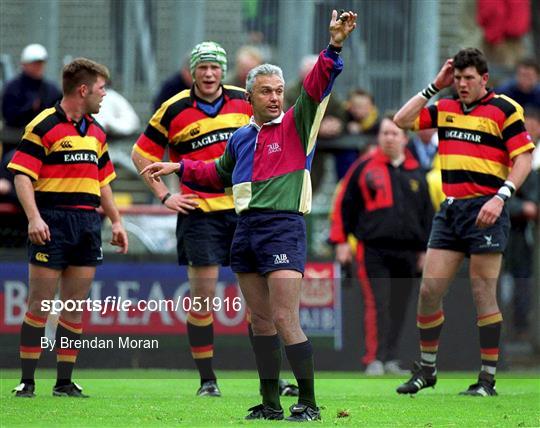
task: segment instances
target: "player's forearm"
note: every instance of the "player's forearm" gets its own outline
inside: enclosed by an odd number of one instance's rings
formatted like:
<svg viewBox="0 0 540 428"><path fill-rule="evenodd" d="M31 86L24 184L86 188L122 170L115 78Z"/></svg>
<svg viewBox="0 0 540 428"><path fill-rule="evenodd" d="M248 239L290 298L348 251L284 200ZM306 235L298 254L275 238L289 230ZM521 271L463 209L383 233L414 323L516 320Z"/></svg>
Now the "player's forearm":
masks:
<svg viewBox="0 0 540 428"><path fill-rule="evenodd" d="M421 110L424 108L428 101L423 97L420 94L415 95L402 107L399 110L394 116L393 120L400 128L405 129L412 129L415 121L420 114Z"/></svg>
<svg viewBox="0 0 540 428"><path fill-rule="evenodd" d="M148 187L156 197L160 200L170 191L161 179L161 181L156 181L150 178L149 173L142 176L144 181ZM138 172L139 172L147 166L153 163L153 162L145 158L135 151L132 151L132 160Z"/></svg>
<svg viewBox="0 0 540 428"><path fill-rule="evenodd" d="M513 159L513 165L511 170L507 178L510 181L515 185L516 189L519 189L524 182L531 171L532 167L532 153L530 152L520 154Z"/></svg>
<svg viewBox="0 0 540 428"><path fill-rule="evenodd" d="M115 204L112 190L109 184L100 189L101 193L101 205L104 212L106 216L110 219L111 223L121 222L121 217L119 212Z"/></svg>
<svg viewBox="0 0 540 428"><path fill-rule="evenodd" d="M22 206L26 216L29 221L35 219L40 218L40 214L35 200L35 194L33 186L31 180L28 176L21 174L16 174L15 176L14 183L18 199Z"/></svg>
<svg viewBox="0 0 540 428"><path fill-rule="evenodd" d="M182 161L178 174L181 178L181 181L189 186L190 184L195 185L199 188L204 188L204 191L212 192L213 191L224 192L224 184L218 172L215 161L209 162L189 160L187 159Z"/></svg>

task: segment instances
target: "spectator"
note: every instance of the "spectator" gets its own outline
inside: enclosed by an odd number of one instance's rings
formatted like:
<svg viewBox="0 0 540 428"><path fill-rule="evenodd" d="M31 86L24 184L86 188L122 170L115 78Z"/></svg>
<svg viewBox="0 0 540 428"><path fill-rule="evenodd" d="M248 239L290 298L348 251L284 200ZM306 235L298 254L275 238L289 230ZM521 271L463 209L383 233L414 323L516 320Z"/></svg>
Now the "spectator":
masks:
<svg viewBox="0 0 540 428"><path fill-rule="evenodd" d="M227 81L227 83L241 88L245 88L246 78L250 70L261 64L263 61L263 56L259 49L256 47L248 45L244 45L239 48L236 54L234 71L232 75Z"/></svg>
<svg viewBox="0 0 540 428"><path fill-rule="evenodd" d="M38 114L45 109L51 107L62 98L62 94L57 85L44 78L46 63L48 56L46 49L41 44L30 44L23 49L21 56L21 73L11 81L6 84L2 99L2 112L5 127L11 128L11 132L4 131L3 143L5 153L11 150L19 141L25 126Z"/></svg>
<svg viewBox="0 0 540 428"><path fill-rule="evenodd" d="M426 173L432 169L433 163L438 147L438 137L435 129L418 130L410 139L407 148L415 159L419 162L421 169Z"/></svg>
<svg viewBox="0 0 540 428"><path fill-rule="evenodd" d="M534 244L534 226L539 217L540 180L538 167L533 164L533 169L524 183L516 192L515 197L508 201L508 206L511 220L511 224L506 261L506 269L513 279L512 308L515 339L523 340L528 338L529 328L530 301L532 297L532 287ZM525 112L525 126L535 143L540 139L540 111L527 108ZM539 152L537 147L534 152Z"/></svg>
<svg viewBox="0 0 540 428"><path fill-rule="evenodd" d="M186 56L179 72L177 72L164 81L153 103L153 111L158 110L161 105L167 100L184 90L191 88L193 81L189 64L190 57Z"/></svg>
<svg viewBox="0 0 540 428"><path fill-rule="evenodd" d="M534 245L533 228L538 218L538 198L539 194L538 183L538 172L533 170L522 185L508 202L508 207L510 215L511 225L505 262L506 269L513 279L513 297L512 301L513 323L515 338L519 340L528 339L530 304L532 296L532 286Z"/></svg>
<svg viewBox="0 0 540 428"><path fill-rule="evenodd" d="M103 100L100 110L94 117L103 127L109 137L125 137L133 135L140 130L141 123L137 114L127 99L110 87L110 81L109 83L106 95Z"/></svg>
<svg viewBox="0 0 540 428"><path fill-rule="evenodd" d="M358 148L344 148L339 150L335 155L336 165L336 174L339 181L344 175L357 158L360 152L367 151L376 146L376 136L378 132L380 123L379 118L379 113L374 101L373 95L362 89L355 89L350 92L346 105L345 119L346 123L346 132L350 135L358 135L365 136L366 140L360 144Z"/></svg>
<svg viewBox="0 0 540 428"><path fill-rule="evenodd" d="M7 203L18 204L18 201L14 185L14 178L12 173L8 171L7 166L16 151L12 150L4 155L1 160L0 165L0 203Z"/></svg>
<svg viewBox="0 0 540 428"><path fill-rule="evenodd" d="M372 94L362 89L355 89L350 92L346 105L346 127L349 134L355 135L362 134L376 137L380 125L378 109L375 104Z"/></svg>
<svg viewBox="0 0 540 428"><path fill-rule="evenodd" d="M525 126L530 134L532 139L536 146L535 150L533 152L533 164L532 169L540 172L540 109L529 108L525 110Z"/></svg>
<svg viewBox="0 0 540 428"><path fill-rule="evenodd" d="M331 228L330 241L336 244L336 259L341 265L351 264L353 256L347 237L352 234L358 241L356 253L357 273L363 294L365 351L362 361L366 366L366 375L381 375L385 373L401 373L397 352L398 343L415 277L421 266L427 242L433 211L426 181L418 163L405 149L407 142L406 132L398 128L389 116L382 120L377 138L378 148L355 163L347 173L341 192L336 199L334 222Z"/></svg>
<svg viewBox="0 0 540 428"><path fill-rule="evenodd" d="M524 108L531 108L540 109L540 65L533 59L524 59L517 64L514 78L504 83L496 89L497 93L503 94L508 96L520 104Z"/></svg>
<svg viewBox="0 0 540 428"><path fill-rule="evenodd" d="M523 55L524 48L523 37L530 31L531 25L531 5L530 0L477 0L477 21L483 32L483 49L489 61L495 63L511 68L515 67L516 63Z"/></svg>

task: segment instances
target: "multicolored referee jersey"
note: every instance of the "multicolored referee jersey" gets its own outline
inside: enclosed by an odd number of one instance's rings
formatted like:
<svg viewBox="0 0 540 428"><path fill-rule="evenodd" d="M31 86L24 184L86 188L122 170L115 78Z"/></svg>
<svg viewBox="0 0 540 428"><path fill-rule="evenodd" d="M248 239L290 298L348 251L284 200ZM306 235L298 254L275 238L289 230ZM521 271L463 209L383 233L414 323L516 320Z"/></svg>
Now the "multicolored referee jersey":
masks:
<svg viewBox="0 0 540 428"><path fill-rule="evenodd" d="M192 183L217 189L232 185L235 208L238 213L252 209L282 210L306 213L311 210L311 186L310 173L317 135L323 115L327 105L334 80L343 68L343 63L337 52L328 49L321 52L314 67L304 80L301 93L294 106L285 113L260 127L251 119L249 125L242 127L233 134L222 157L212 164L205 165L200 162L183 161L180 173L183 183Z"/></svg>
<svg viewBox="0 0 540 428"><path fill-rule="evenodd" d="M234 86L224 85L222 96L216 100L211 105L197 98L193 89L183 91L168 100L155 112L144 132L135 143L134 150L143 157L153 162L162 161L167 148L171 162L177 162L187 159L209 162L218 158L224 153L227 141L234 131L247 124L252 113L251 105L246 101L245 90ZM207 193L199 189L187 186L184 182L181 186L182 193L193 193L198 195L199 208L206 212L229 210L234 208L232 197L223 193Z"/></svg>
<svg viewBox="0 0 540 428"><path fill-rule="evenodd" d="M462 103L457 99L441 99L435 104L423 109L414 124L414 130L433 128L438 128L439 146L443 191L447 197L463 199L495 194L507 178L513 160L517 155L535 149L532 139L524 127L523 108L507 96L495 94L492 90L485 95L475 106L464 111Z"/></svg>
<svg viewBox="0 0 540 428"><path fill-rule="evenodd" d="M23 173L32 179L35 192L35 198L38 208L55 208L64 207L90 209L99 207L101 197L100 188L110 183L116 176L113 165L109 157L106 140L106 135L102 127L89 115L85 115L86 128L82 131L77 124L68 119L62 108L58 105L43 111L27 125L21 141L8 167L14 174Z"/></svg>

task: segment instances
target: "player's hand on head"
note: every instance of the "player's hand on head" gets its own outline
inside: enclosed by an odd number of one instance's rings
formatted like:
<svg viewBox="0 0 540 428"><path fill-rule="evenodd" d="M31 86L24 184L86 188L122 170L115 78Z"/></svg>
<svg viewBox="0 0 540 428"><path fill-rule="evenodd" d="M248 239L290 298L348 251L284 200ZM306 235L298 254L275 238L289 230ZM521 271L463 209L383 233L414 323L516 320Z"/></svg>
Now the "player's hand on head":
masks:
<svg viewBox="0 0 540 428"><path fill-rule="evenodd" d="M452 85L454 78L454 74L453 59L447 59L446 61L437 75L433 83L439 90L443 89Z"/></svg>
<svg viewBox="0 0 540 428"><path fill-rule="evenodd" d="M128 251L128 238L127 233L121 222L116 222L112 224L112 238L110 242L111 245L119 247L116 253L126 254Z"/></svg>
<svg viewBox="0 0 540 428"><path fill-rule="evenodd" d="M179 169L179 164L172 162L155 162L143 168L140 172L140 175L148 174L150 178L156 181L160 181L159 177L165 175L169 175L178 171Z"/></svg>
<svg viewBox="0 0 540 428"><path fill-rule="evenodd" d="M51 237L49 227L41 217L30 220L28 226L28 236L31 242L36 245L44 245L51 240Z"/></svg>
<svg viewBox="0 0 540 428"><path fill-rule="evenodd" d="M164 205L168 208L174 211L179 212L183 214L187 214L191 211L199 207L199 205L197 201L198 195L193 194L189 194L175 193L165 201Z"/></svg>
<svg viewBox="0 0 540 428"><path fill-rule="evenodd" d="M330 42L331 44L339 47L349 35L356 27L357 14L351 11L344 11L339 14L336 10L333 10L331 20L329 27L330 37Z"/></svg>
<svg viewBox="0 0 540 428"><path fill-rule="evenodd" d="M492 197L482 206L477 217L475 224L478 227L482 229L493 225L499 217L503 209L504 205L503 201L497 197Z"/></svg>

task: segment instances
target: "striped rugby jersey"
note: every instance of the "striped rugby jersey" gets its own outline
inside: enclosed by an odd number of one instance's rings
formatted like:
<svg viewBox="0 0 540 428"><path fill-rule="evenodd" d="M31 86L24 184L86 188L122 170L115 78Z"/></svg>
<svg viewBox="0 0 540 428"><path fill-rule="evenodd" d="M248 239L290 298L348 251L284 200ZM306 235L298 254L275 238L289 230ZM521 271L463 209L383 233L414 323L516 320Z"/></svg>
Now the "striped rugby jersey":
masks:
<svg viewBox="0 0 540 428"><path fill-rule="evenodd" d="M146 159L154 162L162 160L167 148L171 162L176 162L186 159L198 160L207 162L219 158L224 152L227 141L234 131L247 124L252 113L251 106L245 99L245 90L233 86L223 85L223 104L213 117L204 112L197 104L199 102L192 89L183 91L168 100L155 112L144 132L135 143L134 150ZM198 195L199 208L206 212L225 210L230 210L234 208L232 196L222 193L214 193L206 192L196 187L188 187L184 182L181 186L182 193L193 193Z"/></svg>
<svg viewBox="0 0 540 428"><path fill-rule="evenodd" d="M319 127L327 105L334 80L343 68L343 62L337 53L331 50L323 50L314 67L304 80L300 96L293 107L276 119L259 127L252 118L249 124L237 130L230 138L224 154L213 165L194 161L183 161L180 173L183 183L190 183L217 189L232 185L235 208L238 213L251 209L261 209L284 210L308 213L311 208L311 188L310 171Z"/></svg>
<svg viewBox="0 0 540 428"><path fill-rule="evenodd" d="M463 111L462 103L457 99L441 99L435 104L423 109L414 124L414 130L433 128L438 128L439 146L443 191L447 197L462 199L488 195L494 195L507 178L513 159L520 154L534 149L534 145L530 136L524 126L523 108L507 96L495 94L492 90L488 92L469 113Z"/></svg>
<svg viewBox="0 0 540 428"><path fill-rule="evenodd" d="M108 154L106 135L102 127L89 115L85 115L86 123L86 132L82 132L66 115L58 103L56 106L43 111L27 125L21 141L8 167L14 174L23 173L32 179L35 192L35 199L38 207L51 207L95 208L99 206L101 197L100 188L110 183L116 176L113 165Z"/></svg>

